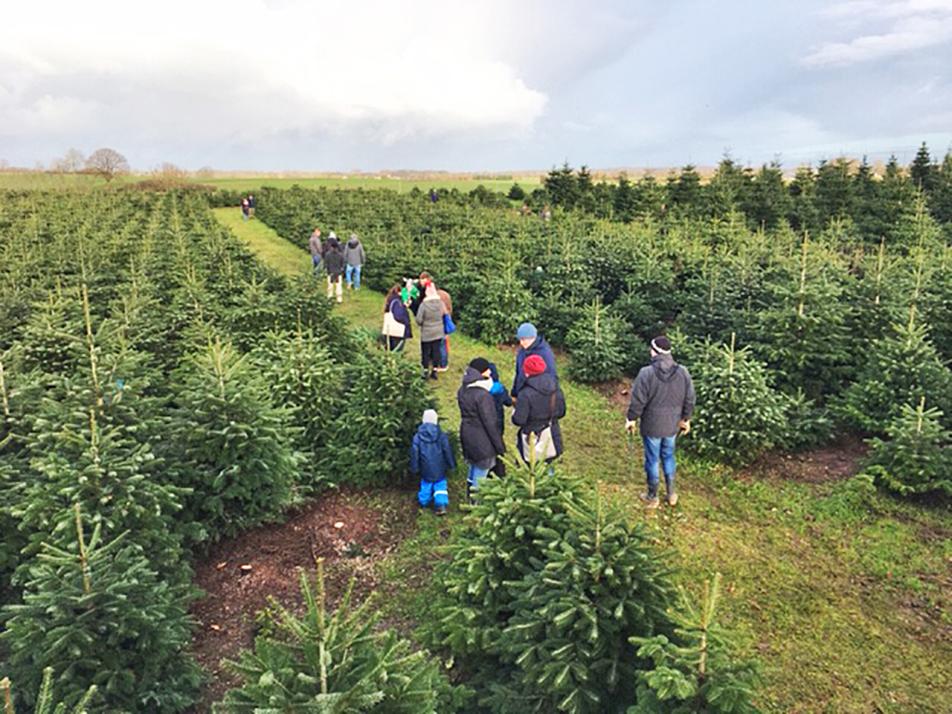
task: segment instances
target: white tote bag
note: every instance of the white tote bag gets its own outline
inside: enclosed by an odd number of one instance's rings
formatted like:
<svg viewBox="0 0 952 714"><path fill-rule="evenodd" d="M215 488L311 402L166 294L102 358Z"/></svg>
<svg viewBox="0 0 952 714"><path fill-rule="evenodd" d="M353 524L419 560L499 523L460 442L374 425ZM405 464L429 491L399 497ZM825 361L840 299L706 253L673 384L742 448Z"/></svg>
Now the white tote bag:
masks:
<svg viewBox="0 0 952 714"><path fill-rule="evenodd" d="M382 334L387 337L402 339L405 337L406 330L406 326L394 317L392 311L392 302L391 309L385 313L383 323Z"/></svg>

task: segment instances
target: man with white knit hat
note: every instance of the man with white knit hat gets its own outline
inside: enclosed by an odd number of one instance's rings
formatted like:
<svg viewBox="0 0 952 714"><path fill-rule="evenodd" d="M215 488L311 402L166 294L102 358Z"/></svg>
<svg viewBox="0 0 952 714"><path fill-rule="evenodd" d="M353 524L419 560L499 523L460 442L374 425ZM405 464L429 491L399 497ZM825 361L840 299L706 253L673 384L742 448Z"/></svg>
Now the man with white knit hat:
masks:
<svg viewBox="0 0 952 714"><path fill-rule="evenodd" d="M670 340L664 336L657 336L650 343L651 364L640 370L632 387L630 403L627 414L626 430L631 434L639 420L644 449L644 463L647 480L647 491L640 496L648 508L658 508L659 460L663 468L668 504L674 506L679 501L675 488L675 444L677 433L686 434L690 432L690 418L693 412L696 398L692 379L687 369L673 361Z"/></svg>

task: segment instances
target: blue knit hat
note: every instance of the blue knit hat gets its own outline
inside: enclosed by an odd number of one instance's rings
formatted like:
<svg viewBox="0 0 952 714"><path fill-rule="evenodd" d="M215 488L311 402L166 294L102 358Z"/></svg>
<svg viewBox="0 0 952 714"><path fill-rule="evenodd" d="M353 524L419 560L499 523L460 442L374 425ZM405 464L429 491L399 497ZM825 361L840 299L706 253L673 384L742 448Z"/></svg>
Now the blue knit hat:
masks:
<svg viewBox="0 0 952 714"><path fill-rule="evenodd" d="M516 336L518 340L538 337L538 333L536 327L531 323L526 322L521 324L516 332Z"/></svg>

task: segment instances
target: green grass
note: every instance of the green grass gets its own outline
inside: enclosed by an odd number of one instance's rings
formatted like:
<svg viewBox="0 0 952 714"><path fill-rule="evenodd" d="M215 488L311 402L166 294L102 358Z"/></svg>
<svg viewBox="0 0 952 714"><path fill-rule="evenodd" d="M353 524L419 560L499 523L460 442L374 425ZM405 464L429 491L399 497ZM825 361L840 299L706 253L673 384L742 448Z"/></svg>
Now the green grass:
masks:
<svg viewBox="0 0 952 714"><path fill-rule="evenodd" d="M669 546L682 583L693 591L714 571L723 573L725 593L721 611L724 621L738 629L763 665L764 685L758 700L765 710L780 712L944 712L952 698L952 517L947 509L930 509L884 496L860 478L830 483L801 483L777 473L758 478L684 456L679 467L680 507L645 513L636 497L641 488L640 449L631 455L622 432L623 412L589 387L565 383L568 414L562 425L566 444L565 468L584 475L594 486L626 507L634 519L647 519L663 544ZM451 514L443 521L421 513L415 533L380 567L387 584L386 613L396 621L424 611L433 594L428 586L428 562L437 557L448 532L459 523L460 477L451 485ZM445 427L454 430L459 418L455 397L464 364L477 355L496 361L504 380L512 380L513 350L487 346L459 334L451 338L451 369L433 386ZM215 214L268 263L288 275L308 270L309 257L258 221L242 222L230 208ZM382 295L367 291L347 295L339 310L356 326L377 329L382 321ZM419 360L419 342L408 347L406 359Z"/></svg>

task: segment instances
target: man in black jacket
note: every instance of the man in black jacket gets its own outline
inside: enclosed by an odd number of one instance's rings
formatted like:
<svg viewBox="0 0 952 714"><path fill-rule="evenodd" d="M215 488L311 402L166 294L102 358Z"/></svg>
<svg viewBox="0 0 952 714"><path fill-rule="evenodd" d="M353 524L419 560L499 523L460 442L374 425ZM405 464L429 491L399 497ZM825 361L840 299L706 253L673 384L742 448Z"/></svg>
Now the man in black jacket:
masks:
<svg viewBox="0 0 952 714"><path fill-rule="evenodd" d="M660 336L651 341L651 365L640 369L631 391L631 399L627 415L626 430L632 434L639 419L644 448L644 464L647 477L647 491L640 496L649 508L657 508L659 504L658 489L659 480L658 467L660 459L663 468L668 502L673 507L679 499L675 489L675 441L678 433L686 434L690 432L690 418L693 412L696 398L692 380L687 370L675 362L671 353L671 344L667 337Z"/></svg>
<svg viewBox="0 0 952 714"><path fill-rule="evenodd" d="M505 446L498 428L495 401L491 394L493 383L489 362L483 358L477 358L471 361L465 372L457 397L461 416L460 439L463 455L469 465L467 482L469 493L478 490L479 481L485 477L494 466L498 456L505 454Z"/></svg>

